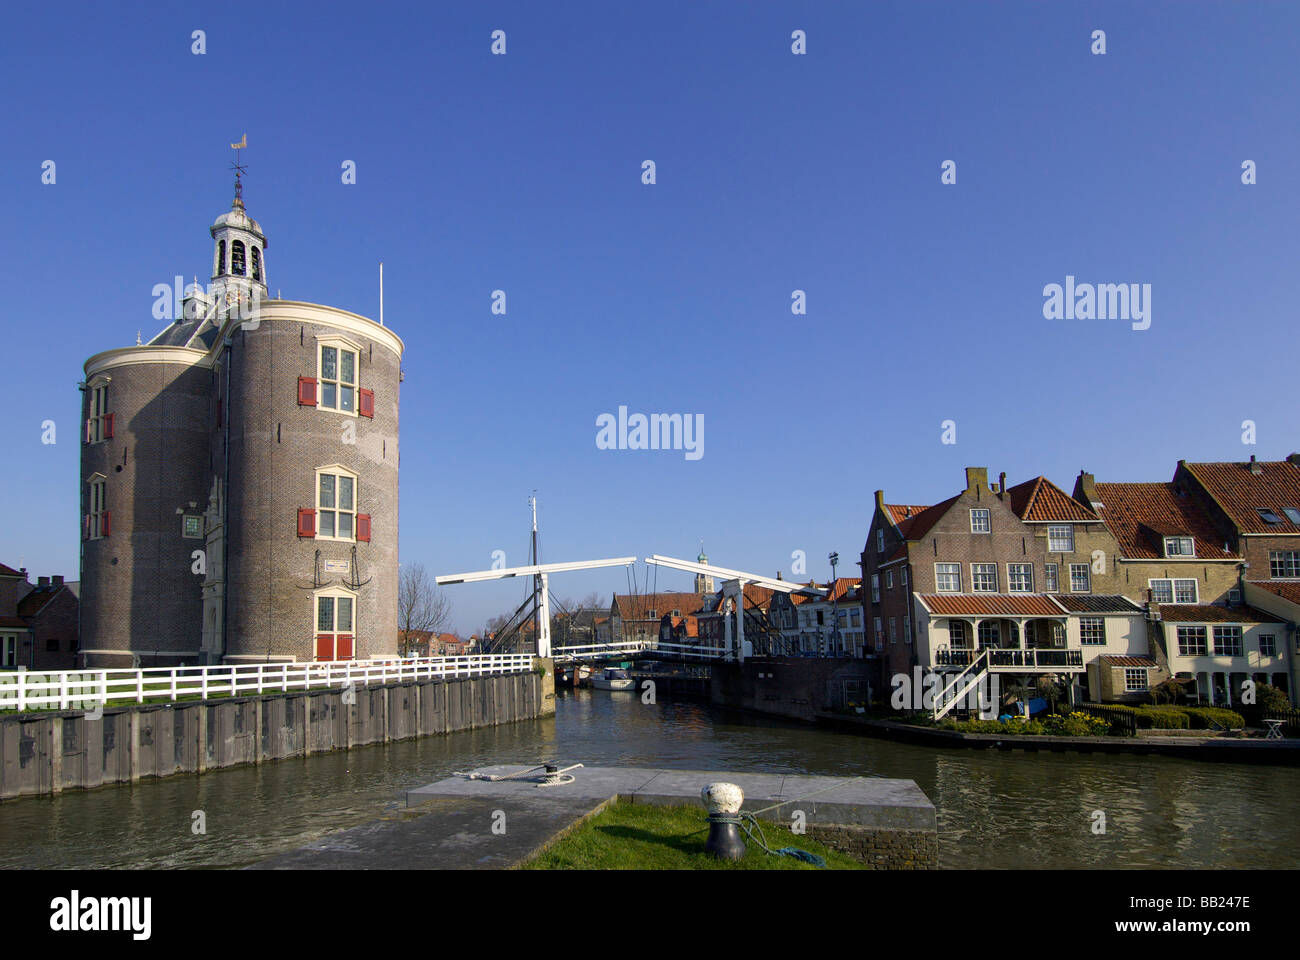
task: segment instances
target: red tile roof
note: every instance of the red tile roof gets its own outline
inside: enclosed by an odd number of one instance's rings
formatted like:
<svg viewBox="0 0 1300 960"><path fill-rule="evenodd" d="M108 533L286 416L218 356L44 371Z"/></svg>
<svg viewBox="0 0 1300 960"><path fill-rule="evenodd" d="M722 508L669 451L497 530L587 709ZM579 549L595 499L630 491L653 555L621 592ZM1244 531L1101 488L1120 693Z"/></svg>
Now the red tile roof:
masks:
<svg viewBox="0 0 1300 960"><path fill-rule="evenodd" d="M1155 660L1149 657L1141 656L1109 655L1103 655L1098 658L1109 665L1123 667L1153 667L1157 666Z"/></svg>
<svg viewBox="0 0 1300 960"><path fill-rule="evenodd" d="M697 612L703 606L705 594L681 592L665 592L630 595L614 594L614 603L624 621L649 620L659 620L664 614L670 614L674 609L679 610L684 614ZM649 615L650 609L655 611L654 618Z"/></svg>
<svg viewBox="0 0 1300 960"><path fill-rule="evenodd" d="M1246 581L1252 586L1260 588L1276 595L1293 603L1300 604L1300 581Z"/></svg>
<svg viewBox="0 0 1300 960"><path fill-rule="evenodd" d="M1240 559L1238 555L1224 550L1223 539L1209 518L1188 495L1180 496L1172 483L1096 483L1096 492L1102 503L1099 515L1119 543L1121 555L1128 559L1164 559L1162 535L1177 533L1191 535L1194 540L1196 559Z"/></svg>
<svg viewBox="0 0 1300 960"><path fill-rule="evenodd" d="M1159 608L1163 621L1180 623L1193 622L1250 623L1266 623L1283 622L1280 618L1248 606L1224 607L1209 605L1183 605L1161 604Z"/></svg>
<svg viewBox="0 0 1300 960"><path fill-rule="evenodd" d="M826 596L820 599L827 601L840 601L848 599L861 599L855 595L861 588L861 578L837 578L833 586L828 584L828 592Z"/></svg>
<svg viewBox="0 0 1300 960"><path fill-rule="evenodd" d="M1100 519L1094 512L1078 502L1044 477L1040 476L1007 489L1011 508L1023 521L1030 522L1096 522Z"/></svg>
<svg viewBox="0 0 1300 960"><path fill-rule="evenodd" d="M932 506L922 507L885 504L886 509L894 520L905 540L917 540L923 537L957 500L957 495ZM910 516L905 515L906 511L912 511Z"/></svg>
<svg viewBox="0 0 1300 960"><path fill-rule="evenodd" d="M1230 462L1185 463L1181 464L1214 499L1238 528L1244 533L1299 534L1300 525L1288 519L1281 511L1285 507L1300 509L1300 465L1288 461L1258 462L1254 465L1261 471L1258 475L1250 473L1251 464ZM1273 524L1266 521L1256 511L1261 508L1274 511L1282 523Z"/></svg>
<svg viewBox="0 0 1300 960"><path fill-rule="evenodd" d="M941 616L988 616L1065 617L1065 611L1048 596L1039 594L926 594L918 596L931 613Z"/></svg>

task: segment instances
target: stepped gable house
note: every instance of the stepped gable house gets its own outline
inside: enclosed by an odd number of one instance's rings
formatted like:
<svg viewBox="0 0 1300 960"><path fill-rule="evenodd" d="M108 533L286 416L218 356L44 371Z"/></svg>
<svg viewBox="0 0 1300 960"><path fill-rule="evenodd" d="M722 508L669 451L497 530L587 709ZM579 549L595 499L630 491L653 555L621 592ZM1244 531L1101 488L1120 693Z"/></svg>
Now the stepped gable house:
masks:
<svg viewBox="0 0 1300 960"><path fill-rule="evenodd" d="M177 318L146 343L97 352L84 363L81 458L82 612L79 664L86 667L365 658L397 653L398 418L403 342L394 332L369 319L331 306L268 298L267 235L245 210L238 180L233 207L213 222L211 284L187 291Z"/></svg>

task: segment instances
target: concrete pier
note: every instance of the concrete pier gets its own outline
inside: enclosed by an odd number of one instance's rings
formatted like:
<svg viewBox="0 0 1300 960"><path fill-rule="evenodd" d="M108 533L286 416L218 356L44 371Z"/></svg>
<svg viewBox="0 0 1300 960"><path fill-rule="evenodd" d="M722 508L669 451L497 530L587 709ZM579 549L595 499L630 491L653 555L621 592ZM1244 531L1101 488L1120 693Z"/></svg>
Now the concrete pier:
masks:
<svg viewBox="0 0 1300 960"><path fill-rule="evenodd" d="M408 791L406 812L327 837L314 844L264 862L258 869L463 869L518 866L613 801L699 807L701 787L716 781L734 782L746 792L744 810L776 822L789 822L801 811L811 837L881 869L931 869L937 867L937 828L935 807L913 781L892 779L596 767L573 770L574 783L542 787L533 779L493 781L454 777ZM525 765L483 767L473 773L500 776L525 770Z"/></svg>

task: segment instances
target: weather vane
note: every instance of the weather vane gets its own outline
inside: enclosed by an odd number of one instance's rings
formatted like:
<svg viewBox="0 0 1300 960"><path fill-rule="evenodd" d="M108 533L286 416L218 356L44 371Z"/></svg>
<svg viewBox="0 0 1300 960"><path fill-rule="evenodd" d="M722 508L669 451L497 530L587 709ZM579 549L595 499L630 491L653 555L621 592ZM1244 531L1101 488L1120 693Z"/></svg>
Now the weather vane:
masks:
<svg viewBox="0 0 1300 960"><path fill-rule="evenodd" d="M230 167L236 172L235 191L235 202L237 206L243 207L242 194L242 185L241 178L243 173L246 172L246 165L240 164L239 159L240 154L236 153L234 161ZM230 145L233 150L238 151L247 147L247 136L245 132L242 138L238 143L231 143Z"/></svg>

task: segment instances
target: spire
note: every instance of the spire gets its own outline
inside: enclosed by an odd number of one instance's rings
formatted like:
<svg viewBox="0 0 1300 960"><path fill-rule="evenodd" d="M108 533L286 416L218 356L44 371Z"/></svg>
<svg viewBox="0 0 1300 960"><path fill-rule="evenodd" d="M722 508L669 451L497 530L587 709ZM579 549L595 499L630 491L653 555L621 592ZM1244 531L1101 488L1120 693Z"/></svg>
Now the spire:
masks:
<svg viewBox="0 0 1300 960"><path fill-rule="evenodd" d="M246 170L246 166L239 162L239 155L237 151L231 167L235 172L235 196L231 209L245 209L242 197L242 175ZM231 143L231 148L236 151L247 148L247 137L246 132L239 143Z"/></svg>

